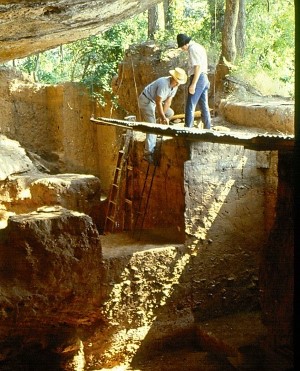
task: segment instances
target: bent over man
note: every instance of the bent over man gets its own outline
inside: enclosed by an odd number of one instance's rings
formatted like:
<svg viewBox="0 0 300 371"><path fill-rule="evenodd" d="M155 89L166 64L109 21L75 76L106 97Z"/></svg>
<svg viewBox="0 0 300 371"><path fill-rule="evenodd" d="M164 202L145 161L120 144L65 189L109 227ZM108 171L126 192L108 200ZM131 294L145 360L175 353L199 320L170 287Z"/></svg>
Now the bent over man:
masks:
<svg viewBox="0 0 300 371"><path fill-rule="evenodd" d="M205 129L211 129L211 119L208 101L208 92L210 85L207 74L208 68L207 54L205 48L201 45L191 40L191 38L184 34L177 34L177 41L178 47L184 51L188 52L188 75L190 78L185 113L185 127L193 127L196 106L199 105L201 116Z"/></svg>
<svg viewBox="0 0 300 371"><path fill-rule="evenodd" d="M174 114L171 104L172 100L176 93L180 84L185 84L187 80L187 75L183 69L176 67L175 69L169 71L170 76L165 77L161 77L146 86L139 97L139 106L143 122L156 123L156 116L157 114L159 123L166 124L168 125L171 118ZM155 150L157 135L155 134L146 133L145 152L145 158L149 163L153 163L153 154Z"/></svg>

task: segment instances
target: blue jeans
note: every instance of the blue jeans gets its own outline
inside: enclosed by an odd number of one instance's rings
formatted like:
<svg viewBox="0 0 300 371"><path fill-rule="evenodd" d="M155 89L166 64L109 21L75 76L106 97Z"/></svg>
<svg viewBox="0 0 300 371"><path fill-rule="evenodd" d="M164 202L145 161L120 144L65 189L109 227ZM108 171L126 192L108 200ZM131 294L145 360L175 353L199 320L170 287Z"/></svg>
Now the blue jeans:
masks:
<svg viewBox="0 0 300 371"><path fill-rule="evenodd" d="M210 83L208 79L207 74L201 73L196 86L195 92L192 96L189 92L186 104L185 115L185 127L193 127L194 120L194 116L197 104L198 104L201 112L201 118L204 124L204 129L210 129L211 125L211 119L210 112L208 104L208 90L210 86ZM190 76L190 83L192 82L193 76Z"/></svg>
<svg viewBox="0 0 300 371"><path fill-rule="evenodd" d="M139 106L142 118L145 122L152 123L156 123L156 104L152 102L142 94L139 97ZM156 144L157 136L158 135L150 133L146 133L145 149L145 153L146 155L151 154L153 154ZM165 113L166 118L171 118L174 114L174 112L170 107Z"/></svg>

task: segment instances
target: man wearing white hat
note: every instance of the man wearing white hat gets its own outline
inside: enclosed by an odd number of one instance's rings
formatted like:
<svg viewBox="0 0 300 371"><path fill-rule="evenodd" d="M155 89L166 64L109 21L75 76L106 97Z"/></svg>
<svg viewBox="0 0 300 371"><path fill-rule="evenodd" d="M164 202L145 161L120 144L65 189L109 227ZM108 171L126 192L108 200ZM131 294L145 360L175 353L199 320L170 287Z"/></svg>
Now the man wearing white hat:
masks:
<svg viewBox="0 0 300 371"><path fill-rule="evenodd" d="M180 84L185 84L187 80L187 75L183 69L176 67L175 69L169 71L170 76L165 77L161 77L146 86L139 97L139 107L143 121L151 123L156 123L156 114L157 114L159 123L166 124L168 125L170 119L174 114L171 104L172 100L176 93ZM153 154L155 149L157 136L156 134L152 134L146 133L145 152L145 158L149 163L153 163Z"/></svg>

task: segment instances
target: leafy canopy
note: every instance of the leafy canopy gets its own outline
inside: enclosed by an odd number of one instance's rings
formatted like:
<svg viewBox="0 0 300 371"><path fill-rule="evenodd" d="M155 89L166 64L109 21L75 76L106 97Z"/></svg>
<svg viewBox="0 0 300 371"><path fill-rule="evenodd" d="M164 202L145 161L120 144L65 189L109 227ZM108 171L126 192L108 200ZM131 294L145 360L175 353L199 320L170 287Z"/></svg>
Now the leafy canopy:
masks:
<svg viewBox="0 0 300 371"><path fill-rule="evenodd" d="M69 81L85 83L93 92L95 87L105 91L111 91L110 83L112 78L118 72L118 64L122 61L126 49L132 44L137 44L147 40L148 28L148 13L146 12L116 25L104 33L71 43L15 62L16 67L34 76L35 81L50 84L55 84ZM234 73L255 86L265 94L294 95L294 84L295 18L293 1L289 0L276 1L246 0L246 34L245 57L237 62L238 69ZM218 61L221 49L222 31L225 9L225 0L220 0L172 0L168 12L169 22L164 29L158 30L155 35L155 39L162 47L171 41L175 42L177 33L186 33L207 48L210 64L215 66Z"/></svg>

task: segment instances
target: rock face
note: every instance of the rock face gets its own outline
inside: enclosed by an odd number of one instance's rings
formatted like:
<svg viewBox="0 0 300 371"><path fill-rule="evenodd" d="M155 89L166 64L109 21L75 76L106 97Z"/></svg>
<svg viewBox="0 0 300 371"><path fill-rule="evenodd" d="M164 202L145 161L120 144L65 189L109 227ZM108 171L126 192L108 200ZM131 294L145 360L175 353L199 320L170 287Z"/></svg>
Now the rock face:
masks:
<svg viewBox="0 0 300 371"><path fill-rule="evenodd" d="M20 145L17 141L11 140L7 138L3 135L0 135L0 155L1 159L0 174L0 181L2 181L12 174L20 174L28 171L32 171L36 172L37 170L32 162L26 154L25 150Z"/></svg>
<svg viewBox="0 0 300 371"><path fill-rule="evenodd" d="M220 114L229 122L239 125L244 125L248 127L252 127L263 128L267 131L281 133L286 135L289 134L294 134L294 101L268 98L268 102L261 100L261 101L257 98L255 102L235 101L221 101L219 108Z"/></svg>
<svg viewBox="0 0 300 371"><path fill-rule="evenodd" d="M19 142L23 148L23 155L17 150L18 144L6 144L4 148L11 147L10 151L5 150L5 159L13 155L12 161L9 161L11 167L18 166L15 170L10 172L11 168L4 172L3 177L13 173L20 173L19 167L24 172L27 161L31 162L28 157L20 164L16 156L17 153L24 158L24 147L33 162L39 163L38 170L52 174L63 173L77 173L92 174L101 178L102 187L106 190L110 185L112 173L106 169L110 169L116 164L113 155L117 150L118 140L118 134L114 128L98 127L91 125L90 118L93 112L97 115L107 117L112 112L115 117L124 118L124 116L117 116L108 103L105 107L95 104L91 99L86 89L78 84L67 83L57 86L34 84L19 73L11 69L0 68L0 109L1 115L0 130L2 135ZM4 155L3 140L1 146L1 156ZM1 171L4 171L4 164L1 163Z"/></svg>
<svg viewBox="0 0 300 371"><path fill-rule="evenodd" d="M89 216L57 207L55 208L45 208L31 214L22 214L10 218L7 228L1 231L0 239L1 263L0 272L1 300L0 341L2 345L2 358L8 355L12 356L18 349L5 344L13 338L22 337L28 338L23 344L38 341L45 341L49 344L49 332L53 334L53 327L61 327L62 334L70 326L88 324L95 318L99 305L101 293L100 288L102 267L102 257L101 246L97 230Z"/></svg>
<svg viewBox="0 0 300 371"><path fill-rule="evenodd" d="M9 139L2 135L0 137L0 153L2 161L0 163L0 226L5 227L8 216L14 214L27 213L45 205L49 206L56 205L72 210L82 212L92 217L93 221L99 226L101 189L99 178L92 175L68 173L55 175L50 175L39 170L39 166L43 170L43 166L35 159L31 160L18 142Z"/></svg>
<svg viewBox="0 0 300 371"><path fill-rule="evenodd" d="M278 164L279 181L278 182L278 196L276 208L276 218L267 243L263 250L260 275L261 304L263 312L263 318L268 327L268 346L275 352L284 353L284 349L293 349L294 315L294 261L295 230L294 217L295 209L294 182L295 176L293 167L291 166L293 155L290 153L281 153L279 157Z"/></svg>
<svg viewBox="0 0 300 371"><path fill-rule="evenodd" d="M0 63L15 59L22 58L29 55L49 49L105 31L115 24L120 22L136 14L143 12L153 5L160 2L159 0L97 0L93 1L69 0L61 0L53 2L49 1L9 1L1 2L0 23Z"/></svg>

